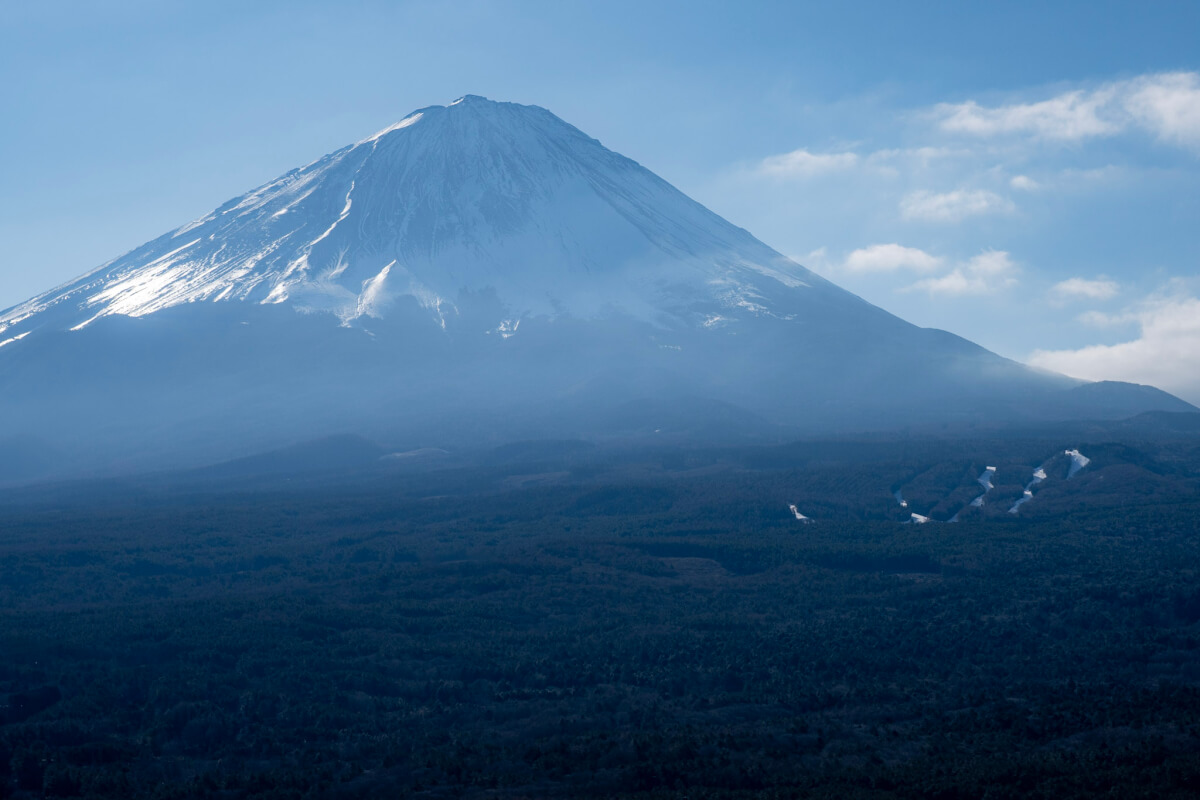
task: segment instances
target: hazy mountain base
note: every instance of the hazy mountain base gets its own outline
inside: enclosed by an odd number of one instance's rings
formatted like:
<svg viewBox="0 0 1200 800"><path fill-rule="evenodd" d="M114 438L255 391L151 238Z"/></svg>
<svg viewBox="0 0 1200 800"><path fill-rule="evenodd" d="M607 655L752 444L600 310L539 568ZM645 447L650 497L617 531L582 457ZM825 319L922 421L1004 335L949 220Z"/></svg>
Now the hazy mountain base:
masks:
<svg viewBox="0 0 1200 800"><path fill-rule="evenodd" d="M1110 443L1029 435L995 440L824 441L773 447L619 451L578 442L524 443L472 456L427 450L380 461L380 450L357 439L330 440L189 474L21 490L4 495L0 564L0 697L8 700L0 729L0 787L23 796L518 796L1185 797L1200 791L1199 449L1188 416L1143 419L1137 437ZM897 487L923 512L970 485L983 465L998 465L995 490L1075 446L1093 461L1071 479L1054 473L1017 517L990 502L959 524L898 525ZM797 522L789 501L818 521Z"/></svg>
<svg viewBox="0 0 1200 800"><path fill-rule="evenodd" d="M436 327L419 307L363 326L339 327L330 316L271 306L196 305L169 309L143 318L109 317L80 332L45 333L0 356L0 444L23 436L8 449L0 480L17 481L57 475L118 474L165 467L198 466L328 434L347 432L411 447L475 447L537 437L582 437L596 440L667 433L695 442L782 442L802 434L904 429L959 430L1071 419L1118 419L1148 409L1189 412L1193 407L1154 388L1112 383L1086 384L1030 370L942 331L922 330L888 317L904 336L885 335L834 315L803 323L767 318L744 321L736 332L690 327L663 328L627 318L529 318L510 339L483 327L496 314L494 297L459 297L463 313Z"/></svg>

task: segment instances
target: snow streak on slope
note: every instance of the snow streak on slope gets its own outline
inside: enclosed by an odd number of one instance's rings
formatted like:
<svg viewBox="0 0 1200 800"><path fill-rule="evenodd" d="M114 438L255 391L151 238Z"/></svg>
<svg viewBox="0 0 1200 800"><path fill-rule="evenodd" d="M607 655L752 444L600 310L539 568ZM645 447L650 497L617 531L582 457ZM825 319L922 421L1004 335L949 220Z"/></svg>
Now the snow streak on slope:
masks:
<svg viewBox="0 0 1200 800"><path fill-rule="evenodd" d="M1076 448L1071 450L1067 450L1064 454L1071 458L1071 465L1068 472L1067 479L1071 478L1090 463L1090 458L1086 457Z"/></svg>
<svg viewBox="0 0 1200 800"><path fill-rule="evenodd" d="M1051 463L1047 462L1034 471L1031 479L1024 489L1022 496L1016 500L1009 510L1010 514L1018 514L1021 506L1034 498L1033 488L1047 479L1046 467ZM1084 456L1078 449L1064 450L1063 454L1070 459L1070 463L1066 479L1071 479L1082 469L1090 463L1091 459Z"/></svg>
<svg viewBox="0 0 1200 800"><path fill-rule="evenodd" d="M983 487L984 491L970 502L970 506L975 507L981 507L984 503L986 495L994 488L992 481L996 471L996 467L992 466L987 466L982 474L977 478L977 482Z"/></svg>
<svg viewBox="0 0 1200 800"><path fill-rule="evenodd" d="M12 337L6 339L0 340L0 348L11 343L18 341L28 335L28 332L25 332Z"/></svg>
<svg viewBox="0 0 1200 800"><path fill-rule="evenodd" d="M55 329L80 330L107 315L145 316L174 306L204 302L287 303L301 311L330 313L346 326L386 315L400 297L413 298L432 323L444 326L463 292L494 292L504 307L488 327L508 337L521 318L534 315L592 317L616 312L658 324L729 325L757 315L789 319L792 292L813 290L838 302L870 307L779 254L690 199L639 165L609 150L545 110L469 96L447 106L426 108L379 132L276 179L70 283L0 314L0 334L26 334L52 318Z"/></svg>
<svg viewBox="0 0 1200 800"><path fill-rule="evenodd" d="M1009 509L1009 513L1014 514L1019 513L1020 506L1033 499L1033 488L1047 478L1047 474L1045 471L1045 464L1037 468L1033 473L1031 479L1024 488L1022 497L1018 498Z"/></svg>
<svg viewBox="0 0 1200 800"><path fill-rule="evenodd" d="M811 519L800 512L795 504L789 504L788 508L794 516L797 521L806 522L811 522Z"/></svg>

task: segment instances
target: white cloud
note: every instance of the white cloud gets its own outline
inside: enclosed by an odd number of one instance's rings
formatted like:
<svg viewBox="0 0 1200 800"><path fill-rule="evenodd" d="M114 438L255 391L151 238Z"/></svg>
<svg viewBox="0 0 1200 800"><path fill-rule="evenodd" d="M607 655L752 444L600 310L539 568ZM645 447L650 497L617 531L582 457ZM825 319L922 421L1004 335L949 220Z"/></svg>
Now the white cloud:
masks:
<svg viewBox="0 0 1200 800"><path fill-rule="evenodd" d="M1087 92L1076 90L1042 102L986 108L973 101L959 104L939 104L935 109L935 114L941 117L941 126L944 130L981 136L1022 133L1053 139L1076 139L1114 133L1120 129L1118 125L1101 117L1111 99L1108 92Z"/></svg>
<svg viewBox="0 0 1200 800"><path fill-rule="evenodd" d="M1074 277L1058 283L1051 287L1051 292L1061 299L1080 299L1105 300L1116 296L1119 290L1119 286L1116 282L1106 278L1088 279Z"/></svg>
<svg viewBox="0 0 1200 800"><path fill-rule="evenodd" d="M1009 182L1011 188L1023 191L1036 191L1042 187L1038 182L1025 175L1016 175Z"/></svg>
<svg viewBox="0 0 1200 800"><path fill-rule="evenodd" d="M1131 83L1132 92L1125 102L1125 107L1140 124L1153 132L1160 138L1187 146L1200 146L1200 74L1192 72L1168 74L1139 79Z"/></svg>
<svg viewBox="0 0 1200 800"><path fill-rule="evenodd" d="M878 244L855 250L848 255L844 264L844 269L850 272L863 273L888 272L904 269L920 272L928 272L936 270L942 263L941 259L917 248L907 247L894 243Z"/></svg>
<svg viewBox="0 0 1200 800"><path fill-rule="evenodd" d="M1177 72L1146 75L1132 79L1107 83L1094 89L1075 89L1043 101L986 107L973 101L935 106L933 114L944 131L984 137L1024 135L1047 140L1076 141L1088 138L1115 135L1134 127L1141 128L1166 141L1192 147L1200 147L1200 72Z"/></svg>
<svg viewBox="0 0 1200 800"><path fill-rule="evenodd" d="M949 295L954 296L991 294L1013 286L1019 282L1016 277L1017 269L1006 251L987 251L976 256L942 276L924 279L909 286L904 291L920 290L928 292L932 295Z"/></svg>
<svg viewBox="0 0 1200 800"><path fill-rule="evenodd" d="M788 153L767 157L759 164L757 171L762 174L779 177L810 177L818 174L853 168L859 161L858 155L852 152L830 153L814 153L802 148Z"/></svg>
<svg viewBox="0 0 1200 800"><path fill-rule="evenodd" d="M1030 356L1029 364L1089 380L1119 380L1153 385L1178 394L1193 402L1200 402L1200 299L1188 295L1150 300L1130 312L1140 326L1140 336L1134 340L1114 345L1093 345L1076 350L1036 351Z"/></svg>
<svg viewBox="0 0 1200 800"><path fill-rule="evenodd" d="M984 190L964 190L960 189L945 193L935 193L924 190L915 191L905 196L900 203L901 214L904 219L937 222L957 222L967 217L995 213L1012 213L1016 207L1008 200L990 191Z"/></svg>

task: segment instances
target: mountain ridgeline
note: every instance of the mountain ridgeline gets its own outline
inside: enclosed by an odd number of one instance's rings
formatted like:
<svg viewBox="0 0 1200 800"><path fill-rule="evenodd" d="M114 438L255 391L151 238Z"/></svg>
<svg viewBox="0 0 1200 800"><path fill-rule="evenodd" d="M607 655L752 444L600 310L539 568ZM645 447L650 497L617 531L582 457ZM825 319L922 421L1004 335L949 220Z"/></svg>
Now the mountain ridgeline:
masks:
<svg viewBox="0 0 1200 800"><path fill-rule="evenodd" d="M66 284L0 314L0 441L40 442L80 470L210 462L337 432L420 446L555 436L777 439L795 434L1122 418L1148 411L1193 410L1188 404L1152 388L1112 383L1091 384L1025 367L946 332L915 327L820 278L542 108L471 97L421 110L376 134L291 172Z"/></svg>

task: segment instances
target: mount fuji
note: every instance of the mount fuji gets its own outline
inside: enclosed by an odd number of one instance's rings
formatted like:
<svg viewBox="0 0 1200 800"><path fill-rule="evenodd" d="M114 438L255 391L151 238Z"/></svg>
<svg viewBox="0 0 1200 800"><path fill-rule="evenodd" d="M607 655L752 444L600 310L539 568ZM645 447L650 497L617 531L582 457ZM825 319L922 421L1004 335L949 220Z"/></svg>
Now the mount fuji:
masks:
<svg viewBox="0 0 1200 800"><path fill-rule="evenodd" d="M387 129L292 171L70 282L0 313L0 440L34 437L81 469L115 469L226 458L329 433L351 432L419 445L543 436L764 435L1125 417L1151 410L1193 410L1190 405L1148 386L1084 382L1028 368L946 332L915 327L812 273L542 108L469 97L414 112Z"/></svg>

